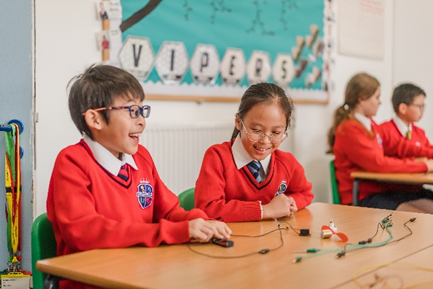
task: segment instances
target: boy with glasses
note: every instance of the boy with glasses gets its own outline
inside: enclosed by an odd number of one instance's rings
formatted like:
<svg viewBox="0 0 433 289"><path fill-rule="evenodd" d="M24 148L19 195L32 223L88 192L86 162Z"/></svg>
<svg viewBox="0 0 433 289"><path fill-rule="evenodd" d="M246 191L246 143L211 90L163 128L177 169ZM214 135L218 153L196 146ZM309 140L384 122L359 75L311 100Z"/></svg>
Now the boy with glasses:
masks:
<svg viewBox="0 0 433 289"><path fill-rule="evenodd" d="M396 114L396 115L392 120L385 122L380 125L382 132L381 134L384 140L384 150L386 155L390 156L399 157L395 153L390 150L393 148L388 148L385 141L390 138L404 138L408 141L416 146L431 147L430 143L426 136L425 131L414 124L414 122L418 122L422 118L424 111L426 94L422 88L410 83L405 83L396 87L393 93L392 100L393 108Z"/></svg>
<svg viewBox="0 0 433 289"><path fill-rule="evenodd" d="M180 207L178 198L164 184L161 180L149 152L139 144L139 139L145 128L147 118L150 114L150 106L141 104L145 97L141 84L128 72L108 65L90 66L83 74L74 78L69 94L69 108L72 119L83 137L81 141L62 150L57 157L52 174L47 198L47 215L52 224L57 243L57 255L62 255L99 248L118 248L139 245L153 247L162 243L169 244L185 243L193 239L202 242L207 242L213 237L229 239L231 232L227 225L218 221L209 221L207 215L199 209L186 211ZM59 287L80 288L87 286L66 280Z"/></svg>

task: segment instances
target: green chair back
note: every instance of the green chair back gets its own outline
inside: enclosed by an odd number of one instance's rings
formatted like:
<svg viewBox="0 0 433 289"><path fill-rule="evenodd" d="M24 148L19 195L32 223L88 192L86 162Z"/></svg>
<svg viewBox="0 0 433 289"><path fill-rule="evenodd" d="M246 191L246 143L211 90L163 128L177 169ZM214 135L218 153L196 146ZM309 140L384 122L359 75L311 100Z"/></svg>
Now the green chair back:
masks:
<svg viewBox="0 0 433 289"><path fill-rule="evenodd" d="M335 172L334 161L333 159L330 163L330 170L331 186L332 190L333 202L335 204L340 204L340 199L338 190L338 186L336 177Z"/></svg>
<svg viewBox="0 0 433 289"><path fill-rule="evenodd" d="M56 248L57 246L53 230L52 225L48 219L46 212L36 218L32 226L31 238L32 258L32 265L33 287L35 289L42 289L45 280L47 276L47 274L41 272L36 269L36 262L39 260L54 257L56 256Z"/></svg>
<svg viewBox="0 0 433 289"><path fill-rule="evenodd" d="M180 201L180 206L187 211L189 211L195 207L194 198L194 192L195 188L191 188L191 189L186 190L180 194L179 193L178 197Z"/></svg>

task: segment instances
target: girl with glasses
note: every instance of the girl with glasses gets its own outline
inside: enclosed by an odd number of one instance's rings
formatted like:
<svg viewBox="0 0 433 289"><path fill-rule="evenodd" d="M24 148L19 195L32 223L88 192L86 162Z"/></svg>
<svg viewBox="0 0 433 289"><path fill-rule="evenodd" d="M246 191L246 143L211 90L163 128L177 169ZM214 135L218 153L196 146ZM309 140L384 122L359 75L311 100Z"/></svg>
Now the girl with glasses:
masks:
<svg viewBox="0 0 433 289"><path fill-rule="evenodd" d="M269 83L259 83L249 87L242 97L240 105L235 118L235 128L230 141L211 146L205 154L195 190L195 206L202 209L211 217L228 222L253 221L287 216L310 204L313 198L312 187L311 183L307 181L303 168L292 154L278 150L279 146L287 137L287 130L290 125L293 109L292 101L279 86Z"/></svg>

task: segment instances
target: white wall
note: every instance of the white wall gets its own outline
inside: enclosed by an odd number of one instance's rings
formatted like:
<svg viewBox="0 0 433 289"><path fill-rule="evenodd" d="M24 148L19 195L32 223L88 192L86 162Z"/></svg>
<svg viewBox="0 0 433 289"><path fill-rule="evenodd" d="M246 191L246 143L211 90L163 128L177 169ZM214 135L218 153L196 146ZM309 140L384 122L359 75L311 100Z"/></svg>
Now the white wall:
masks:
<svg viewBox="0 0 433 289"><path fill-rule="evenodd" d="M49 179L55 158L62 148L79 140L80 136L70 119L67 104L66 86L70 78L83 71L85 67L100 60L100 52L96 50L95 32L101 29L100 22L95 19L94 2L87 0L65 1L37 0L36 5L36 110L39 115L39 121L36 125L36 162L37 168L35 174L35 216L44 212ZM328 165L331 157L326 155L327 143L326 134L331 124L333 111L343 102L344 88L349 78L358 71L365 71L377 77L382 85L382 94L384 99L391 94L393 50L392 46L393 2L386 0L385 31L385 59L376 61L337 55L335 65L331 68L335 84L335 91L331 92L329 105L296 105L296 121L291 142L292 151L305 169L307 177L312 183L316 201L331 201ZM174 123L185 120L202 121L213 120L226 122L234 117L238 104L228 103L208 103L149 101L152 106L152 115L148 122L170 122ZM383 103L377 119L382 121L391 114L391 105ZM66 197L74 192L64 192ZM337 11L337 4L333 7Z"/></svg>
<svg viewBox="0 0 433 289"><path fill-rule="evenodd" d="M431 36L433 33L433 19L431 16L433 9L433 1L419 0L412 0L410 1L400 0L395 1L395 14L402 17L396 17L394 23L395 30L394 61L394 75L393 84L399 84L405 82L411 82L419 86L424 89L427 95L426 102L427 105L423 117L419 123L420 126L425 129L427 136L431 142L433 139L433 86L432 75L428 70L432 68L433 62L433 40Z"/></svg>
<svg viewBox="0 0 433 289"><path fill-rule="evenodd" d="M359 72L366 72L376 77L381 84L381 92L382 104L375 119L377 122L381 122L390 117L392 109L390 102L388 100L392 91L393 45L393 1L385 1L385 33L384 43L385 51L383 60L372 60L342 55L335 53L335 62L331 67L331 77L335 84L335 89L330 91L330 99L329 104L325 106L319 105L297 105L296 121L296 125L294 133L295 142L294 151L296 157L304 167L307 177L313 184L313 191L315 194L315 201L330 202L332 201L328 167L332 156L324 153L327 149L327 132L332 123L332 117L336 108L344 103L344 97L345 87L349 79L355 74ZM337 21L339 17L338 12L338 1L333 1L333 11L335 12ZM337 34L334 29L333 35Z"/></svg>

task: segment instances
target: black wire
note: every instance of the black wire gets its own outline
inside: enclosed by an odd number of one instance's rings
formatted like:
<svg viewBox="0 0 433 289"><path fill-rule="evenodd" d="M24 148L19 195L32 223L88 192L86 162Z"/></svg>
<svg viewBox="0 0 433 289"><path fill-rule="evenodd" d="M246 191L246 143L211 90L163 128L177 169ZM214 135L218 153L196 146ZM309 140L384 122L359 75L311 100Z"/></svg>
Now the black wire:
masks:
<svg viewBox="0 0 433 289"><path fill-rule="evenodd" d="M242 258L256 254L264 254L281 248L284 244L284 243L281 230L288 230L288 227L281 229L279 225L278 224L278 228L268 232L261 235L233 235L231 236L242 237L248 237L252 238L261 237L269 234L278 230L280 234L280 240L281 242L279 246L273 249L262 249L262 250L242 255L234 256L219 256L211 255L199 252L193 249L192 247L197 246L207 245L208 244L203 244L201 243L196 245L190 246L193 244L189 243L187 245L188 249L193 252L200 255L212 258L223 259L229 259Z"/></svg>
<svg viewBox="0 0 433 289"><path fill-rule="evenodd" d="M235 237L244 237L255 238L265 236L278 230L282 230L280 228L276 228L278 229L275 229L266 233L259 235L237 235L233 234L230 236ZM288 230L287 228L286 230Z"/></svg>
<svg viewBox="0 0 433 289"><path fill-rule="evenodd" d="M359 249L370 248L376 248L380 247L396 242L398 242L404 239L413 234L413 233L409 226L407 226L407 223L415 221L415 218L412 218L404 223L404 225L409 231L410 232L406 235L398 239L391 241L387 242L383 244L372 247L357 248L357 249L349 251L346 251L346 246L350 245L354 245L349 243L347 244L346 244L341 252L342 252L344 256L345 254ZM371 239L372 239L377 235L378 231L379 225L384 229L387 228L380 223L378 223L378 225L377 230L375 234Z"/></svg>
<svg viewBox="0 0 433 289"><path fill-rule="evenodd" d="M293 231L299 235L300 235L300 232L296 231L287 220L286 222Z"/></svg>
<svg viewBox="0 0 433 289"><path fill-rule="evenodd" d="M381 226L383 225L380 223L377 224L377 229L375 234L370 238L367 240L371 240L369 239L373 240L377 235L379 230L379 226L382 227L383 230L385 228Z"/></svg>
<svg viewBox="0 0 433 289"><path fill-rule="evenodd" d="M406 235L398 239L391 241L386 244L388 244L396 242L400 242L399 241L404 239L413 234L413 233L409 226L407 226L407 223L409 222L413 222L409 220L408 222L407 220L404 224L404 225L409 231L410 232Z"/></svg>

